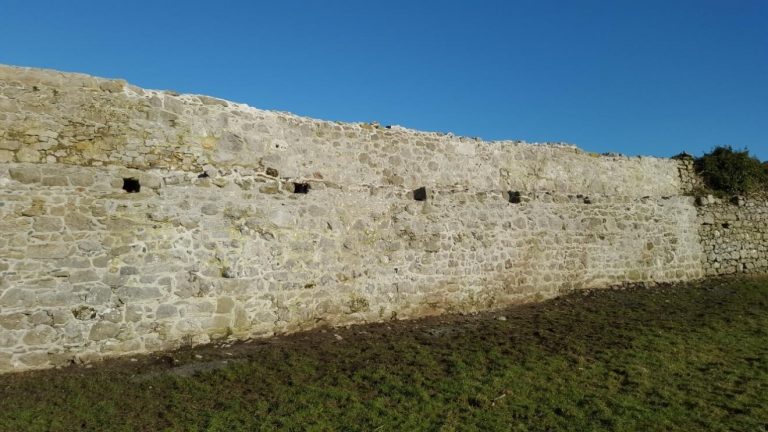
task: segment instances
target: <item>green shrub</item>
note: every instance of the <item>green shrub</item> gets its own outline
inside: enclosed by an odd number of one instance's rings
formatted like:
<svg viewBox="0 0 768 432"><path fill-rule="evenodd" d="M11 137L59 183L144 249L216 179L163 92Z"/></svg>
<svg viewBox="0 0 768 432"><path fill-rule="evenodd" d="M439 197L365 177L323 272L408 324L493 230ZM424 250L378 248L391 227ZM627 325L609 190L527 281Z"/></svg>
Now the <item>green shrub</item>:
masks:
<svg viewBox="0 0 768 432"><path fill-rule="evenodd" d="M695 160L695 168L702 177L707 187L720 194L758 194L768 192L768 165L749 155L748 150L734 150L729 146L724 147L718 146L709 153L703 155Z"/></svg>

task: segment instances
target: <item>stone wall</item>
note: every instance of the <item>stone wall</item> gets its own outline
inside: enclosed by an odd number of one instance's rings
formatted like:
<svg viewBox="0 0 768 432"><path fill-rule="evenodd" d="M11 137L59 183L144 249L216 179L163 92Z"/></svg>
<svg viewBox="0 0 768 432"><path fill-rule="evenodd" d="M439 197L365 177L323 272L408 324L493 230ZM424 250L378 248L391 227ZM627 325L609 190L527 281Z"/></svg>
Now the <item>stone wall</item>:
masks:
<svg viewBox="0 0 768 432"><path fill-rule="evenodd" d="M0 67L0 346L0 371L24 370L208 342L217 338L250 338L315 327L413 317L456 311L475 311L552 297L570 290L632 283L690 280L704 276L707 258L701 242L701 210L689 195L689 168L683 160L594 155L567 145L496 142L368 124L339 124L266 111L208 97L144 90L124 82L42 70Z"/></svg>
<svg viewBox="0 0 768 432"><path fill-rule="evenodd" d="M142 169L167 169L201 173L204 169L239 169L275 173L285 179L309 179L334 185L377 186L411 189L423 186L440 189L477 191L510 190L557 191L561 193L637 196L673 195L679 193L678 161L654 158L602 157L565 145L533 145L517 142L497 142L489 145L476 139L367 124L348 124L304 118L285 113L265 111L209 97L144 90L121 82L56 72L0 66L0 162L54 163L87 166L118 166Z"/></svg>
<svg viewBox="0 0 768 432"><path fill-rule="evenodd" d="M725 200L709 196L697 198L700 227L700 236L705 256L705 271L707 275L722 275L738 273L768 273L768 200L755 198L748 199L738 196Z"/></svg>

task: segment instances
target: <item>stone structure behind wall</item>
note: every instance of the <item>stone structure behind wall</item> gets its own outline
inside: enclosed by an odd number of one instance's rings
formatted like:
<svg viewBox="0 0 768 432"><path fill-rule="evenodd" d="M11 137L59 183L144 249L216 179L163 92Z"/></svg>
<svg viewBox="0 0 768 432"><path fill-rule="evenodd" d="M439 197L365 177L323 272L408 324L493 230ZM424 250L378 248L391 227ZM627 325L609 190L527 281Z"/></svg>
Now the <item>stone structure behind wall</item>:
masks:
<svg viewBox="0 0 768 432"><path fill-rule="evenodd" d="M496 142L375 125L328 122L261 110L209 97L146 90L118 81L40 70L0 66L0 371L24 370L208 342L217 338L249 338L330 325L378 321L457 311L475 311L552 297L571 290L634 283L683 281L705 276L723 249L700 240L707 235L705 206L696 206L688 192L695 179L686 160L593 155L567 145ZM766 239L756 240L758 267L732 265L742 269L758 269ZM739 227L764 223L764 212Z"/></svg>
<svg viewBox="0 0 768 432"><path fill-rule="evenodd" d="M768 200L755 198L733 197L729 201L709 196L697 198L700 227L700 236L705 256L705 270L707 275L723 275L739 273L768 273Z"/></svg>

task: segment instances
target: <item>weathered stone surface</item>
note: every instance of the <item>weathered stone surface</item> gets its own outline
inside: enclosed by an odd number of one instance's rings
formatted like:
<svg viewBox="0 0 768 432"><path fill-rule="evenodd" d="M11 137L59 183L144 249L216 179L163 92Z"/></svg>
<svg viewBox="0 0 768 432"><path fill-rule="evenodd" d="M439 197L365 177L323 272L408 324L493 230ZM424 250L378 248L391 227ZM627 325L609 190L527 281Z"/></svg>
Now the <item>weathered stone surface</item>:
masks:
<svg viewBox="0 0 768 432"><path fill-rule="evenodd" d="M217 301L216 313L230 313L234 307L234 302L232 298L226 297L220 297Z"/></svg>
<svg viewBox="0 0 768 432"><path fill-rule="evenodd" d="M768 271L766 202L741 197L733 203L710 196L697 200L685 195L699 183L689 160L592 155L569 145L538 145L509 141L492 143L446 134L313 120L204 97L141 90L121 82L87 78L87 91L82 76L31 70L23 73L43 91L35 92L36 105L16 96L11 107L19 116L0 117L0 281L0 371L19 370L169 348L223 337L246 338L309 328L319 323L334 325L414 317L448 310L469 311L552 297L570 290L617 285L629 282L672 282L719 274ZM0 66L0 102L9 82L18 83L18 69ZM126 178L139 179L140 193L122 189ZM417 202L413 191L422 188L429 193ZM17 96L32 90L13 84Z"/></svg>
<svg viewBox="0 0 768 432"><path fill-rule="evenodd" d="M47 325L38 325L33 329L28 331L23 338L23 342L27 345L33 346L47 344L53 342L57 336L57 332L51 327Z"/></svg>
<svg viewBox="0 0 768 432"><path fill-rule="evenodd" d="M65 244L54 243L30 245L27 248L26 257L34 259L55 259L64 258L68 256L70 252L70 247Z"/></svg>
<svg viewBox="0 0 768 432"><path fill-rule="evenodd" d="M0 150L0 163L5 163L12 162L14 159L14 152L7 150Z"/></svg>
<svg viewBox="0 0 768 432"><path fill-rule="evenodd" d="M0 327L7 330L15 330L28 328L27 315L20 313L9 313L11 314L0 315Z"/></svg>
<svg viewBox="0 0 768 432"><path fill-rule="evenodd" d="M157 309L154 316L158 319L163 319L174 318L178 315L178 311L176 307L172 305L168 304L161 304Z"/></svg>
<svg viewBox="0 0 768 432"><path fill-rule="evenodd" d="M85 173L70 173L67 177L71 185L75 186L86 187L93 185L94 180L93 176L89 174Z"/></svg>
<svg viewBox="0 0 768 432"><path fill-rule="evenodd" d="M57 217L36 217L33 224L33 229L37 232L59 232L63 230L64 226L62 219Z"/></svg>
<svg viewBox="0 0 768 432"><path fill-rule="evenodd" d="M13 167L9 168L9 174L12 179L22 183L35 183L41 181L41 173L39 167L27 165L28 166L23 166Z"/></svg>
<svg viewBox="0 0 768 432"><path fill-rule="evenodd" d="M16 159L20 162L39 162L41 158L41 153L28 147L23 147L15 153Z"/></svg>
<svg viewBox="0 0 768 432"><path fill-rule="evenodd" d="M723 275L737 273L768 273L768 200L750 199L741 196L735 197L726 202L718 200L711 196L704 199L697 199L697 208L699 223L698 230L704 254L706 274L711 275Z"/></svg>
<svg viewBox="0 0 768 432"><path fill-rule="evenodd" d="M114 323L106 321L101 321L103 322L98 322L92 326L89 335L89 339L95 341L99 341L110 338L114 338L119 332L120 328L119 324Z"/></svg>
<svg viewBox="0 0 768 432"><path fill-rule="evenodd" d="M116 294L122 299L127 301L131 300L135 301L140 300L146 300L159 298L163 297L163 294L158 287L123 286L125 287L119 287Z"/></svg>

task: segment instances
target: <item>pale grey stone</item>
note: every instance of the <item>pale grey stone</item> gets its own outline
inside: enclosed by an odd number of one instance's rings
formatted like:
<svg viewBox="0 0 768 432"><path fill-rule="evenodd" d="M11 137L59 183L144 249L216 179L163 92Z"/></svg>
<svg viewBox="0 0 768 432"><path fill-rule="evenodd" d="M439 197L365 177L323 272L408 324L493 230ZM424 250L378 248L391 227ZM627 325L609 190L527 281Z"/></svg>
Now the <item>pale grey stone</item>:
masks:
<svg viewBox="0 0 768 432"><path fill-rule="evenodd" d="M8 163L13 161L14 159L14 154L12 151L6 150L0 150L0 163ZM1 138L0 142L2 142Z"/></svg>
<svg viewBox="0 0 768 432"><path fill-rule="evenodd" d="M202 206L201 207L201 212L206 215L216 215L219 211L219 206L213 203L209 203Z"/></svg>
<svg viewBox="0 0 768 432"><path fill-rule="evenodd" d="M41 181L41 175L39 167L33 166L17 166L9 168L9 174L12 179L22 183L35 183Z"/></svg>
<svg viewBox="0 0 768 432"><path fill-rule="evenodd" d="M79 242L78 243L78 249L84 252L93 252L102 250L103 246L97 241L93 240L84 240Z"/></svg>
<svg viewBox="0 0 768 432"><path fill-rule="evenodd" d="M70 253L70 249L66 244L48 243L49 244L28 245L26 253L27 257L35 259L58 259L67 257Z"/></svg>
<svg viewBox="0 0 768 432"><path fill-rule="evenodd" d="M120 275L126 276L129 275L135 275L139 274L139 271L137 267L131 266L124 266L120 268Z"/></svg>
<svg viewBox="0 0 768 432"><path fill-rule="evenodd" d="M43 177L41 182L43 186L49 186L47 187L56 186L69 186L68 178L64 177L56 176L52 176L50 177Z"/></svg>
<svg viewBox="0 0 768 432"><path fill-rule="evenodd" d="M21 146L21 142L16 140L4 139L0 139L0 149L11 150L11 151L18 150Z"/></svg>
<svg viewBox="0 0 768 432"><path fill-rule="evenodd" d="M10 348L15 346L18 342L18 337L14 333L8 332L0 332L0 348ZM0 372L2 369L0 366Z"/></svg>
<svg viewBox="0 0 768 432"><path fill-rule="evenodd" d="M177 308L173 305L167 304L162 304L158 306L155 315L156 319L163 319L172 318L178 316L178 312Z"/></svg>
<svg viewBox="0 0 768 432"><path fill-rule="evenodd" d="M91 270L78 270L76 271L71 271L70 273L69 280L72 284L88 282L92 282L100 280L99 275L95 271Z"/></svg>
<svg viewBox="0 0 768 432"><path fill-rule="evenodd" d="M229 297L218 297L217 302L216 313L230 313L234 307L235 303L233 299Z"/></svg>
<svg viewBox="0 0 768 432"><path fill-rule="evenodd" d="M114 323L118 323L122 322L123 316L121 309L116 308L108 308L100 313L99 316L103 319L110 322Z"/></svg>
<svg viewBox="0 0 768 432"><path fill-rule="evenodd" d="M40 162L41 156L40 152L32 149L28 147L23 147L16 152L16 159L20 162L35 163Z"/></svg>
<svg viewBox="0 0 768 432"><path fill-rule="evenodd" d="M85 187L91 186L94 182L94 178L91 174L83 173L70 173L66 175L69 181L72 186Z"/></svg>
<svg viewBox="0 0 768 432"><path fill-rule="evenodd" d="M0 315L0 327L9 330L16 330L29 328L28 320L27 315L20 313L11 313L9 314Z"/></svg>
<svg viewBox="0 0 768 432"><path fill-rule="evenodd" d="M149 300L163 297L163 293L156 287L125 286L118 288L117 295L124 300Z"/></svg>
<svg viewBox="0 0 768 432"><path fill-rule="evenodd" d="M126 321L131 322L136 322L140 321L143 316L143 308L138 305L128 305L126 308L125 317Z"/></svg>
<svg viewBox="0 0 768 432"><path fill-rule="evenodd" d="M46 310L42 310L33 313L29 318L30 322L36 325L40 324L49 325L47 326L53 325L53 314Z"/></svg>
<svg viewBox="0 0 768 432"><path fill-rule="evenodd" d="M90 340L98 341L102 340L116 337L120 330L120 325L110 322L106 321L102 321L94 324L91 328L89 335Z"/></svg>
<svg viewBox="0 0 768 432"><path fill-rule="evenodd" d="M75 231L90 231L93 226L91 218L87 216L80 213L70 212L65 215L64 219L65 223L70 230Z"/></svg>
<svg viewBox="0 0 768 432"><path fill-rule="evenodd" d="M56 339L57 335L56 330L51 327L47 325L37 325L31 330L27 331L25 335L22 340L26 345L39 345L48 344L52 342Z"/></svg>

